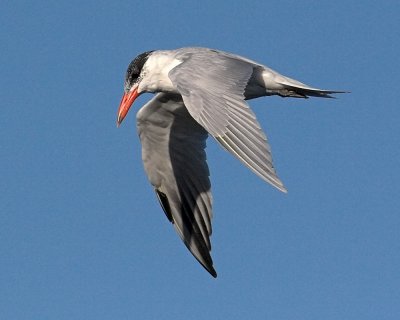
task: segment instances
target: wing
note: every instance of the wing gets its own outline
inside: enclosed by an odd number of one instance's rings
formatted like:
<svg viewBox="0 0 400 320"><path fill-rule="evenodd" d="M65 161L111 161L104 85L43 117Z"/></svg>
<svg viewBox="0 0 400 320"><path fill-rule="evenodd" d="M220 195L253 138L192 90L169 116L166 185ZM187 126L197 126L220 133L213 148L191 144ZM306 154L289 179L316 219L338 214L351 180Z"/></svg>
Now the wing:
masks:
<svg viewBox="0 0 400 320"><path fill-rule="evenodd" d="M211 223L212 215L212 197L210 187L209 172L206 160L205 146L208 134L189 114L180 96L166 93L159 93L137 113L137 127L142 146L142 156L146 173L155 190L161 205L167 217L173 224L177 232L189 250L202 265L216 278L216 273L210 253L211 249L210 238L212 231Z"/></svg>
<svg viewBox="0 0 400 320"><path fill-rule="evenodd" d="M208 49L197 48L195 53L186 50L181 56L176 56L183 62L170 71L169 76L174 85L180 93L187 108L192 117L214 137L220 144L260 177L282 191L287 192L277 175L272 163L271 151L266 137L254 114L250 109L244 99L244 93L247 85L253 73L253 69L258 66L249 61L241 59L235 56Z"/></svg>

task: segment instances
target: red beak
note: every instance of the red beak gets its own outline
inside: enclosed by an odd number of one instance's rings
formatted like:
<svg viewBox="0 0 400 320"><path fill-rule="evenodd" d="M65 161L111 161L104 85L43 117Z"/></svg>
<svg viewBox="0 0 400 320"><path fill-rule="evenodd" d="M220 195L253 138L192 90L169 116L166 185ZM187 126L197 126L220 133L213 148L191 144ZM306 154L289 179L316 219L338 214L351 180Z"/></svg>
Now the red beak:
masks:
<svg viewBox="0 0 400 320"><path fill-rule="evenodd" d="M137 87L130 91L129 92L124 94L121 101L118 112L117 125L118 126L119 126L127 114L131 106L139 94L138 93Z"/></svg>

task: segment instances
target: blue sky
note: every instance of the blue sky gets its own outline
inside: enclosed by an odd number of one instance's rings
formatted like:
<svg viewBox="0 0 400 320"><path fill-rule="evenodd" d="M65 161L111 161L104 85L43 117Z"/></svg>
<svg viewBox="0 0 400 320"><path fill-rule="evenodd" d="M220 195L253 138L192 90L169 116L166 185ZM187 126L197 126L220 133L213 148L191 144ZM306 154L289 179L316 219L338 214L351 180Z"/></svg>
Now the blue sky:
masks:
<svg viewBox="0 0 400 320"><path fill-rule="evenodd" d="M399 7L397 1L245 1L235 4L225 1L5 1L1 2L0 107L0 319L7 319L274 319L400 319L400 195L399 108L398 104L399 62ZM135 111L152 96L147 94L140 97L120 128L116 128L116 114L123 89L123 78L128 63L139 53L153 49L169 49L192 45L216 48L244 55L308 84L326 89L348 90L353 92L336 100L263 98L250 103L269 138L277 171L289 192L285 195L265 183L209 139L207 148L214 198L213 256L218 278L214 279L192 258L165 217L144 174L135 124Z"/></svg>

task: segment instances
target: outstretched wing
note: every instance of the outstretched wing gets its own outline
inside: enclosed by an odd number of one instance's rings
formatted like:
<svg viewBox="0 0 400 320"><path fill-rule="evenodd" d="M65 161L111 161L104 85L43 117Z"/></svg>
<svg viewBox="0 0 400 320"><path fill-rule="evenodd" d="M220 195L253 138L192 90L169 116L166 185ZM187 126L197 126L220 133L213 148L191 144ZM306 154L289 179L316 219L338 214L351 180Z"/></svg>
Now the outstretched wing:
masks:
<svg viewBox="0 0 400 320"><path fill-rule="evenodd" d="M186 106L192 117L216 139L222 146L263 179L282 191L287 192L277 175L272 163L271 151L267 139L253 113L244 99L244 93L249 80L257 66L246 60L239 59L235 56L208 49L201 49L197 48L195 54L189 50L176 58L184 61L170 71L169 77L181 95Z"/></svg>
<svg viewBox="0 0 400 320"><path fill-rule="evenodd" d="M189 114L180 96L166 93L159 93L153 99L140 109L137 115L137 127L142 146L142 156L146 173L155 190L161 205L167 217L173 224L177 232L189 250L202 265L216 278L216 274L210 254L211 248L210 237L212 230L211 224L212 214L212 197L210 188L209 171L206 161L205 147L208 134Z"/></svg>

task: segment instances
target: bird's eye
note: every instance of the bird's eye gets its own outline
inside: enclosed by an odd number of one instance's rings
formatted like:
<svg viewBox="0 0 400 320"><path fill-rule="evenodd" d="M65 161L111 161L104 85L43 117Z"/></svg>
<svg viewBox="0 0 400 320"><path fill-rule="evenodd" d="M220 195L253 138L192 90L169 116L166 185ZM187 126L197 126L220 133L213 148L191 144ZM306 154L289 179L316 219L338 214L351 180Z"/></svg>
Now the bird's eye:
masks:
<svg viewBox="0 0 400 320"><path fill-rule="evenodd" d="M140 74L140 73L134 65L130 64L127 70L125 78L125 90L129 89L137 80Z"/></svg>
<svg viewBox="0 0 400 320"><path fill-rule="evenodd" d="M139 76L139 73L131 73L129 77L129 79L130 83L134 83Z"/></svg>
<svg viewBox="0 0 400 320"><path fill-rule="evenodd" d="M132 61L131 62L128 67L125 78L125 91L129 90L132 86L134 84L138 81L138 78L140 78L140 74L143 67L149 55L152 51L148 51L139 55Z"/></svg>
<svg viewBox="0 0 400 320"><path fill-rule="evenodd" d="M131 64L128 68L126 74L126 80L132 80L136 79L139 75L139 73L136 67Z"/></svg>

